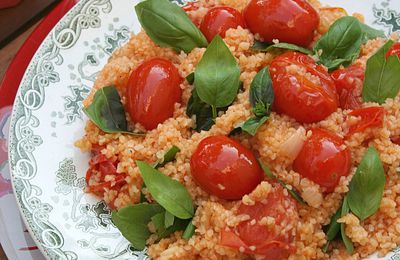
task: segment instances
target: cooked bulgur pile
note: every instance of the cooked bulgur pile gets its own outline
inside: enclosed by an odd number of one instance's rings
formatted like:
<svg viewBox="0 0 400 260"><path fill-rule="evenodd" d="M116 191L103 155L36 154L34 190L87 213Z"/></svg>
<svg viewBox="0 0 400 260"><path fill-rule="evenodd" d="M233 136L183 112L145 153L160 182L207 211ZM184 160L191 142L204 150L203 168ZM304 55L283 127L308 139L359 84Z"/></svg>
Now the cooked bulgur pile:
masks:
<svg viewBox="0 0 400 260"><path fill-rule="evenodd" d="M129 128L146 133L142 136L123 133L105 133L90 119L85 126L86 135L75 143L81 150L99 156L109 164L109 173L104 176L98 171L93 171L87 177L88 191L97 194L116 210L140 203L143 198L150 203L157 201L145 185L136 161L151 163L162 160L165 153L174 145L181 149L173 160L158 168L159 172L183 184L193 201L195 211L192 222L195 227L194 235L187 239L183 239L183 228L161 239L156 235L154 223L150 222L148 226L151 234L147 240L148 253L152 259L275 259L283 258L294 259L360 259L377 252L382 256L400 244L400 141L400 95L380 103L361 101L362 81L353 89L355 101L360 106L354 110L341 104L317 122L305 122L287 114L286 110L275 103L267 121L258 128L254 136L243 132L232 134L234 130L255 114L250 99L250 87L257 74L268 65L274 83L274 59L289 51L276 48L266 52L254 50L253 46L257 41L266 40L259 34L241 26L227 30L223 39L240 68L240 80L243 84L232 104L224 110L219 110L215 122L209 130L196 131L196 116L188 116L187 108L194 86L187 80L180 81L181 101L174 104L173 115L151 130L132 118L132 114L126 113ZM193 176L192 156L202 140L212 136L228 136L252 152L274 174L275 178L263 177L252 191L238 199L227 199L204 188ZM93 102L96 91L107 86L115 86L127 111L130 107L128 89L131 74L140 64L153 58L159 58L171 61L176 67L182 79L195 71L206 50L204 46L186 52L158 46L144 31L132 36L126 45L115 51L98 76L90 96L83 103L88 108ZM344 198L349 191L349 185L370 146L374 146L383 165L386 180L379 209L363 220L352 209L338 218L337 223L343 224L345 235L353 242L354 250L350 254L340 239L331 241L328 250L323 249L328 242L326 226L330 224L332 217L342 206ZM296 171L300 167L294 167L296 157L301 156L307 142L316 132L315 128L335 134L343 143L340 149L349 151L349 172L338 177L334 186L324 186ZM273 253L270 257L257 253L257 247L248 243L248 247L228 245L221 236L239 232L242 222L266 228L263 232L275 234L276 243L286 250L287 254ZM185 10L193 23L199 25L209 10L216 6L229 6L242 13L250 0L200 0ZM320 17L311 45L302 47L313 47L337 19L348 15L342 8L323 7L317 0L308 0ZM365 70L368 59L386 43L387 39L380 37L363 42L360 53L352 63ZM357 131L357 126L363 119L363 115L354 111L378 106L383 112L381 122ZM305 81L321 85L321 79L294 63L285 70L303 77ZM276 208L266 210L264 215L255 217L246 213L246 207L262 204L270 206L279 203ZM300 203L292 198L291 190L296 191L305 203ZM343 69L349 65L343 63L336 69ZM354 14L356 18L362 22L362 15ZM279 101L279 93L275 93L275 102ZM392 41L398 41L397 36L392 34ZM109 183L105 186L98 186L100 182ZM220 184L219 188L222 192L226 187ZM327 75L328 69L322 65L323 69ZM276 179L287 186L281 186ZM304 165L310 168L318 166ZM91 161L91 165L98 163Z"/></svg>

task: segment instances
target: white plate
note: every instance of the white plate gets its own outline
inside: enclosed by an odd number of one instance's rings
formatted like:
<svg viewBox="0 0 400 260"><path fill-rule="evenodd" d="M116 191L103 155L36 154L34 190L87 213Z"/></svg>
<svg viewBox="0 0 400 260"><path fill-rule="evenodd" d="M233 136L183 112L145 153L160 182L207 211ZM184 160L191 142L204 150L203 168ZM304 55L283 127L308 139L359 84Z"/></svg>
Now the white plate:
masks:
<svg viewBox="0 0 400 260"><path fill-rule="evenodd" d="M110 211L104 203L81 191L85 184L84 178L89 158L74 147L73 143L84 134L83 128L86 118L82 112L82 101L87 95L99 70L103 67L111 53L129 39L131 33L136 33L141 29L133 9L138 0L81 0L57 25L47 37L33 58L24 76L14 105L10 131L9 150L12 181L18 204L28 228L34 239L46 258L53 259L146 259L145 252L133 251L129 244L112 224L110 218ZM350 13L355 12L364 14L368 23L387 32L400 29L400 15L393 10L400 10L400 2L371 0L365 1L325 0L324 2L345 7Z"/></svg>

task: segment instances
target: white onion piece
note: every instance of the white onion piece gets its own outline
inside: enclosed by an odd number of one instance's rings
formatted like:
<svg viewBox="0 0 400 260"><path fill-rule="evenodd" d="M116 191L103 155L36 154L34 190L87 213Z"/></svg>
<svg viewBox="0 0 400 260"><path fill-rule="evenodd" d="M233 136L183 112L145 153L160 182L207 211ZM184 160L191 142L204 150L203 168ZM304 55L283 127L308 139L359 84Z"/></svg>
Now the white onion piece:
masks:
<svg viewBox="0 0 400 260"><path fill-rule="evenodd" d="M306 139L306 130L302 127L299 128L299 129L282 144L281 144L279 152L282 155L288 158L292 161L295 160L295 159L300 152L303 146Z"/></svg>

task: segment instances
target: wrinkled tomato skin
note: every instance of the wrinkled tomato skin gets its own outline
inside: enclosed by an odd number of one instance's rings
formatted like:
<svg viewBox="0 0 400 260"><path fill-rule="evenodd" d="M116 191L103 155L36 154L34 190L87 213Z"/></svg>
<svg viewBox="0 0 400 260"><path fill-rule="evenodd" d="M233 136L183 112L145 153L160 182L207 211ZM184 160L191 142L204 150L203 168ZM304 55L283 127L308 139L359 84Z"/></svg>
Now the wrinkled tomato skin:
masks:
<svg viewBox="0 0 400 260"><path fill-rule="evenodd" d="M295 227L298 220L298 216L295 202L289 195L285 195L282 186L277 183L272 183L273 187L270 193L261 202L257 201L252 205L246 205L242 203L239 207L237 215L249 215L249 219L241 222L232 230L221 230L220 243L221 245L244 250L245 253L252 254L256 254L263 257L262 259L275 260L282 259L288 257L290 253L294 253L295 249L292 243L294 239L296 231ZM274 219L274 225L268 226L259 223L265 217L270 217ZM289 230L283 235L279 232L284 228L291 225L293 228ZM251 246L255 246L252 251Z"/></svg>
<svg viewBox="0 0 400 260"><path fill-rule="evenodd" d="M347 148L343 149L344 143L343 139L335 134L325 130L317 128L312 128L312 136L308 138L299 154L293 164L293 169L303 176L318 184L322 187L326 188L326 192L332 192L338 184L341 177L349 175L351 164L351 159L349 150Z"/></svg>
<svg viewBox="0 0 400 260"><path fill-rule="evenodd" d="M315 9L305 0L251 0L244 11L244 16L246 24L250 31L254 34L259 34L263 41L270 42L277 38L280 42L285 42L299 45L304 47L308 47L314 38L314 32L317 28L319 24L319 16Z"/></svg>
<svg viewBox="0 0 400 260"><path fill-rule="evenodd" d="M351 111L351 112L347 115L356 117L361 119L358 122L353 125L350 126L349 131L345 137L349 137L354 134L358 132L362 132L369 128L378 127L383 127L384 118L385 114L385 109L382 107L375 106L377 107L370 107L362 108Z"/></svg>
<svg viewBox="0 0 400 260"><path fill-rule="evenodd" d="M220 35L223 39L227 30L232 28L236 29L239 25L240 26L245 29L245 23L241 13L234 8L226 7L215 7L210 9L205 16L201 22L200 29L210 43L216 35Z"/></svg>
<svg viewBox="0 0 400 260"><path fill-rule="evenodd" d="M364 81L365 71L360 65L352 65L346 68L336 70L330 75L335 83L337 94L338 92L340 107L343 109L358 109L361 105L361 96L363 81Z"/></svg>
<svg viewBox="0 0 400 260"><path fill-rule="evenodd" d="M161 123L172 116L174 111L174 104L181 102L182 91L180 85L183 80L180 75L178 69L170 61L159 58L155 58L144 62L140 65L131 73L127 88L128 106L128 112L133 122L142 124L147 130L151 130L157 127Z"/></svg>
<svg viewBox="0 0 400 260"><path fill-rule="evenodd" d="M245 147L236 141L225 136L212 136L204 139L200 142L196 150L193 154L190 161L191 173L194 179L201 188L207 192L220 198L228 200L236 200L240 199L246 194L250 193L263 179L263 173L253 153Z"/></svg>
<svg viewBox="0 0 400 260"><path fill-rule="evenodd" d="M312 58L306 55L294 52L288 52L275 58L270 65L269 69L273 84L275 99L273 108L279 113L284 113L294 118L301 123L312 123L320 121L324 119L337 110L339 101L334 82L330 76L322 66L316 64ZM310 80L299 71L307 72L315 80ZM294 69L289 69L294 65ZM317 78L318 83L314 82Z"/></svg>
<svg viewBox="0 0 400 260"><path fill-rule="evenodd" d="M400 60L400 43L398 42L396 43L394 43L390 48L386 54L386 60L389 56L393 55L396 55Z"/></svg>

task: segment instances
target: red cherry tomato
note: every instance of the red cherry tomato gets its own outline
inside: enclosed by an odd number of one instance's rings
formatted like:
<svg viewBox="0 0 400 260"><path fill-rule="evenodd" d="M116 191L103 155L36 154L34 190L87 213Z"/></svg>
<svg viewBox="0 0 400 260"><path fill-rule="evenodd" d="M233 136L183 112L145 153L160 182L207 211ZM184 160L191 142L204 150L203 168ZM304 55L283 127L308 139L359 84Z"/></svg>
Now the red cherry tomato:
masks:
<svg viewBox="0 0 400 260"><path fill-rule="evenodd" d="M383 107L366 107L368 108L363 108L355 110L349 113L349 117L350 116L360 117L362 119L360 121L353 125L351 125L348 133L347 136L351 136L353 134L358 132L362 132L368 128L377 127L382 127L385 113L385 111Z"/></svg>
<svg viewBox="0 0 400 260"><path fill-rule="evenodd" d="M263 41L272 42L275 38L282 42L292 43L306 47L311 43L314 37L314 32L317 28L319 24L319 16L315 9L305 0L251 0L244 11L245 22L252 33L259 34Z"/></svg>
<svg viewBox="0 0 400 260"><path fill-rule="evenodd" d="M191 173L193 177L200 187L209 193L223 199L232 200L240 199L246 194L250 193L262 180L264 175L255 157L250 150L234 140L224 136L212 136L202 140L199 144L190 161Z"/></svg>
<svg viewBox="0 0 400 260"><path fill-rule="evenodd" d="M391 139L392 143L400 146L400 136L395 136L397 137L392 137Z"/></svg>
<svg viewBox="0 0 400 260"><path fill-rule="evenodd" d="M128 102L128 111L132 120L141 124L148 130L153 130L156 126L172 116L174 111L174 104L181 101L182 89L181 91L180 85L183 80L179 74L178 70L170 61L159 58L155 58L144 62L133 71L129 79L127 92Z"/></svg>
<svg viewBox="0 0 400 260"><path fill-rule="evenodd" d="M240 12L233 8L227 7L215 7L210 9L204 17L200 26L200 29L210 43L216 35L220 35L221 37L225 37L226 31L231 28L236 28L240 26L245 29L245 23L243 18Z"/></svg>
<svg viewBox="0 0 400 260"><path fill-rule="evenodd" d="M295 229L298 218L296 208L296 204L290 196L284 195L283 188L278 184L273 184L273 189L262 202L257 202L253 205L246 205L242 203L239 208L237 214L242 214L249 215L250 219L239 223L237 227L233 230L226 229L221 231L220 244L226 246L242 250L246 253L259 255L264 257L261 259L276 260L285 258L295 251L295 247L291 244L295 235ZM261 220L266 217L271 217L275 221L273 225L265 225ZM282 234L281 231L286 226L292 226L293 228Z"/></svg>
<svg viewBox="0 0 400 260"><path fill-rule="evenodd" d="M302 149L294 162L293 166L294 170L304 177L305 177L320 185L321 187L325 187L327 192L333 192L339 181L341 176L346 176L349 174L351 163L350 153L348 149L344 147L344 140L335 134L325 130L316 128L312 128L312 135L305 143Z"/></svg>
<svg viewBox="0 0 400 260"><path fill-rule="evenodd" d="M331 75L331 76L335 83L337 92L339 96L340 107L344 109L355 109L361 107L361 94L363 83L365 71L361 66L357 65L352 65L346 68L335 70Z"/></svg>
<svg viewBox="0 0 400 260"><path fill-rule="evenodd" d="M274 108L277 112L286 114L294 118L299 122L304 123L310 123L317 122L324 119L336 110L338 106L338 98L333 80L323 67L316 64L312 58L306 55L294 52L288 52L275 58L270 65L269 69L273 83L274 94L275 94Z"/></svg>
<svg viewBox="0 0 400 260"><path fill-rule="evenodd" d="M386 54L386 60L389 56L393 55L397 55L399 58L400 60L400 43L398 42L394 44L390 47L390 48L388 52Z"/></svg>

